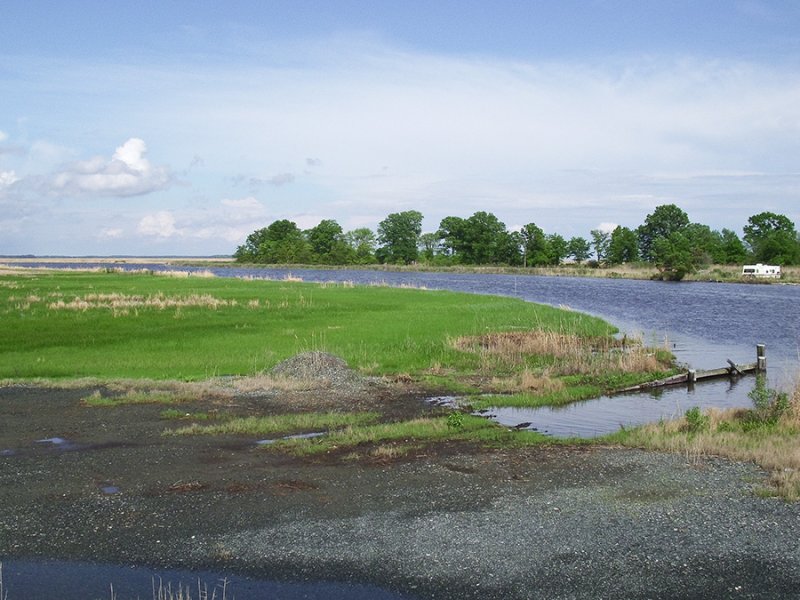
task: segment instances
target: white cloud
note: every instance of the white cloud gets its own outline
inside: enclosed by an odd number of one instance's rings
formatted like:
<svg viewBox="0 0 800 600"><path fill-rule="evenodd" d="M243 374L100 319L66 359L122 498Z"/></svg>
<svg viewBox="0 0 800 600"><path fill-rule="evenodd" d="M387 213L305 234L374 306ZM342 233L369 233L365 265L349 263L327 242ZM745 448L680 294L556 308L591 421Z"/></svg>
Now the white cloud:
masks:
<svg viewBox="0 0 800 600"><path fill-rule="evenodd" d="M140 221L137 230L141 235L163 238L168 238L182 234L175 226L176 222L174 214L169 211L160 211L156 213L145 215Z"/></svg>
<svg viewBox="0 0 800 600"><path fill-rule="evenodd" d="M88 160L72 163L63 171L53 176L49 182L49 186L52 191L71 195L130 196L146 194L167 187L173 178L167 168L154 166L145 157L147 150L145 142L138 138L131 138L116 149L110 160L100 157L95 157Z"/></svg>
<svg viewBox="0 0 800 600"><path fill-rule="evenodd" d="M102 240L110 240L117 239L122 237L124 232L122 228L103 228L99 233L97 237Z"/></svg>
<svg viewBox="0 0 800 600"><path fill-rule="evenodd" d="M611 233L618 227L618 223L606 222L601 222L595 229L605 233Z"/></svg>
<svg viewBox="0 0 800 600"><path fill-rule="evenodd" d="M2 142L8 139L8 136L4 131L0 130L0 142Z"/></svg>
<svg viewBox="0 0 800 600"><path fill-rule="evenodd" d="M0 171L0 188L9 186L20 180L16 175L14 171Z"/></svg>

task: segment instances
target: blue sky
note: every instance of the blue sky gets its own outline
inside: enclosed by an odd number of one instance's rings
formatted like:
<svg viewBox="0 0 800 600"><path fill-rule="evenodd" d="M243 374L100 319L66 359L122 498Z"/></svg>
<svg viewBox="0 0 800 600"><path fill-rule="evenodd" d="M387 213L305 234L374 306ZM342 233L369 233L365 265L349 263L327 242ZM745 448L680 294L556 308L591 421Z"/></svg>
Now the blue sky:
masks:
<svg viewBox="0 0 800 600"><path fill-rule="evenodd" d="M619 224L636 228L658 204L677 203L695 221L740 232L749 216L765 210L783 213L800 225L800 3L762 0L697 1L599 0L546 2L404 1L50 2L4 0L0 22L0 254L167 254L200 255L231 253L251 231L284 217L310 228L324 218L335 218L344 228L375 227L390 212L413 209L425 214L424 229L434 231L445 215L468 216L479 210L494 212L511 230L533 221L549 233L588 237L591 229Z"/></svg>

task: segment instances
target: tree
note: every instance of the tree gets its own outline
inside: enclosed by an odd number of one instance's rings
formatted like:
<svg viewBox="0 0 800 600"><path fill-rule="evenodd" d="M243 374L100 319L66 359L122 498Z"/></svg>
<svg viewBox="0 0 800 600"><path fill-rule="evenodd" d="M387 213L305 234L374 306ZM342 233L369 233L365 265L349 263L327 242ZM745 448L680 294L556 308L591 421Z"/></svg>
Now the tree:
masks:
<svg viewBox="0 0 800 600"><path fill-rule="evenodd" d="M377 242L375 234L370 228L358 228L345 233L345 240L350 247L353 253L353 259L356 264L373 264L377 261L375 253Z"/></svg>
<svg viewBox="0 0 800 600"><path fill-rule="evenodd" d="M549 263L555 266L559 265L568 254L568 243L560 234L551 234L546 236L548 248Z"/></svg>
<svg viewBox="0 0 800 600"><path fill-rule="evenodd" d="M652 251L655 265L661 273L661 278L665 280L678 281L682 280L686 274L694 272L696 268L696 263L689 240L680 232L676 231L667 237L657 237L654 241Z"/></svg>
<svg viewBox="0 0 800 600"><path fill-rule="evenodd" d="M609 264L621 264L635 262L638 258L638 239L636 233L627 227L617 226L611 234L608 246L606 259Z"/></svg>
<svg viewBox="0 0 800 600"><path fill-rule="evenodd" d="M756 260L764 263L795 264L800 262L800 245L794 223L787 216L768 212L762 212L749 218L748 223L744 228L744 239Z"/></svg>
<svg viewBox="0 0 800 600"><path fill-rule="evenodd" d="M744 245L738 236L734 231L727 229L722 229L721 232L714 232L718 235L717 252L713 257L716 264L742 264L746 261L747 255L747 251Z"/></svg>
<svg viewBox="0 0 800 600"><path fill-rule="evenodd" d="M591 255L591 247L589 241L582 237L572 237L568 243L568 256L571 256L577 263L581 263L589 259Z"/></svg>
<svg viewBox="0 0 800 600"><path fill-rule="evenodd" d="M257 230L249 235L244 245L239 247L235 254L237 260L241 262L253 262L273 264L302 263L309 262L311 256L310 247L304 236L295 223L284 219L273 222L268 227Z"/></svg>
<svg viewBox="0 0 800 600"><path fill-rule="evenodd" d="M268 229L265 227L255 231L248 235L244 244L237 247L234 256L237 262L251 263L258 262L261 245L268 239L269 234Z"/></svg>
<svg viewBox="0 0 800 600"><path fill-rule="evenodd" d="M439 250L441 238L439 237L438 233L428 232L420 235L419 240L419 245L423 258L427 261L432 261L435 257L438 250Z"/></svg>
<svg viewBox="0 0 800 600"><path fill-rule="evenodd" d="M421 233L421 227L423 216L419 211L406 211L392 214L378 224L378 241L381 245L378 251L381 262L409 264L416 261L418 256L418 239Z"/></svg>
<svg viewBox="0 0 800 600"><path fill-rule="evenodd" d="M550 262L550 257L547 238L542 229L534 223L529 223L522 227L520 231L520 236L522 241L523 257L523 266L541 266L546 265Z"/></svg>
<svg viewBox="0 0 800 600"><path fill-rule="evenodd" d="M681 209L673 204L657 206L653 213L647 216L644 223L636 229L639 241L639 253L642 259L651 262L655 261L654 244L658 239L670 237L672 233L682 231L689 223L688 215Z"/></svg>
<svg viewBox="0 0 800 600"><path fill-rule="evenodd" d="M437 234L441 241L441 249L443 253L457 260L459 255L462 253L465 246L464 230L465 224L465 219L459 217L449 216L442 219Z"/></svg>
<svg viewBox="0 0 800 600"><path fill-rule="evenodd" d="M595 250L598 263L602 262L606 257L608 251L608 247L610 243L611 234L609 232L598 229L590 230L590 234L592 238L592 244Z"/></svg>
<svg viewBox="0 0 800 600"><path fill-rule="evenodd" d="M507 232L506 226L494 215L480 210L464 221L461 229L463 246L461 250L463 262L469 264L496 264L501 262L501 249L505 245Z"/></svg>
<svg viewBox="0 0 800 600"><path fill-rule="evenodd" d="M352 260L354 253L346 241L341 226L334 220L322 220L317 226L307 231L306 236L311 248L313 261L324 264L349 264Z"/></svg>
<svg viewBox="0 0 800 600"><path fill-rule="evenodd" d="M688 242L692 253L695 266L706 265L711 264L714 260L714 256L719 254L719 236L714 233L707 225L696 223L691 223L683 229L682 233Z"/></svg>

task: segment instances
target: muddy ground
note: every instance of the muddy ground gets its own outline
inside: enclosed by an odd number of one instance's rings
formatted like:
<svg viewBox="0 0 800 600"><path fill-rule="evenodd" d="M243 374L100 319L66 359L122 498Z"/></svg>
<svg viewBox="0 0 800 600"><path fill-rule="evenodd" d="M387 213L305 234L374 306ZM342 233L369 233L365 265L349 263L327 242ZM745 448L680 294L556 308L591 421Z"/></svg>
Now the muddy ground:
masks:
<svg viewBox="0 0 800 600"><path fill-rule="evenodd" d="M451 444L423 447L402 458L374 458L367 449L304 460L259 447L256 439L239 437L164 437L161 432L178 424L159 417L165 406L145 405L90 409L79 402L93 389L52 389L12 386L0 388L0 559L63 559L160 568L189 568L294 582L367 583L404 598L586 598L797 597L800 586L800 513L797 506L755 494L765 475L752 465L604 447L544 447L510 451ZM419 396L376 384L365 390L291 392L202 399L180 408L257 414L302 409L304 405L376 408L387 414L408 416L432 410Z"/></svg>

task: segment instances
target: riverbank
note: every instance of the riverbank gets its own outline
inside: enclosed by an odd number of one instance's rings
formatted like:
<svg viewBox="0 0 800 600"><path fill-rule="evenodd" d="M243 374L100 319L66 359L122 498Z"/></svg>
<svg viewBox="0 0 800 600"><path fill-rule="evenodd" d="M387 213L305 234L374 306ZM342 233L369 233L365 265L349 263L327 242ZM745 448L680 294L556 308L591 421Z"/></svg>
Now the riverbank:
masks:
<svg viewBox="0 0 800 600"><path fill-rule="evenodd" d="M381 271L404 273L420 273L481 274L527 276L598 278L618 279L647 280L659 279L659 271L650 265L617 265L605 267L594 267L578 264L570 264L554 267L469 266L464 265L445 267L421 264L403 265L374 264L370 265L304 265L293 264L279 265L243 264L226 257L61 257L10 257L0 259L0 264L24 266L39 263L67 264L96 263L110 266L127 264L132 265L161 264L176 267L200 267L217 268L221 267L279 269L300 271L308 269ZM779 279L755 279L751 277L741 277L741 266L731 265L709 265L685 276L683 281L691 281L725 283L786 284L800 284L800 266L786 266L782 268L783 276Z"/></svg>
<svg viewBox="0 0 800 600"><path fill-rule="evenodd" d="M467 599L743 597L793 597L800 582L800 534L795 505L758 497L753 491L764 483L765 474L753 465L620 448L546 445L508 450L487 448L468 443L424 444L402 455L359 449L359 460L346 451L302 458L260 447L255 436L163 436L163 431L176 425L162 417L163 406L142 404L106 408L88 407L80 402L95 390L15 386L0 388L0 481L0 560L61 559L168 569L199 569L224 576L234 574L287 582L313 583L370 584L403 598ZM380 386L362 394L324 390L236 395L224 402L240 412L272 413L290 405L301 411L306 403L380 408L409 416L434 410L419 397L400 388ZM220 410L221 399L209 397L181 406L187 414ZM6 569L5 582L9 600L29 598ZM120 600L135 596L116 587Z"/></svg>

